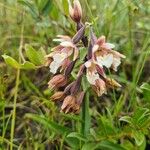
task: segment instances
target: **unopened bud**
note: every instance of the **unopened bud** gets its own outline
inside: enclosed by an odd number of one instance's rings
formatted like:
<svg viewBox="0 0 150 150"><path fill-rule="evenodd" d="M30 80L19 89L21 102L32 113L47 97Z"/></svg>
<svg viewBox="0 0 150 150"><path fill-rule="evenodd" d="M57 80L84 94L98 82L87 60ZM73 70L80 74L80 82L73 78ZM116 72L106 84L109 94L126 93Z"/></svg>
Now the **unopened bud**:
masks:
<svg viewBox="0 0 150 150"><path fill-rule="evenodd" d="M73 9L71 4L69 0L69 11L70 17L71 17L73 21L78 22L76 23L80 22L80 21L82 17L82 10L79 0L74 0L73 4L74 3Z"/></svg>
<svg viewBox="0 0 150 150"><path fill-rule="evenodd" d="M71 91L70 89L72 95L73 95L77 94L80 88L83 74L82 73L79 77L78 75L76 82L75 80L75 84L71 87Z"/></svg>
<svg viewBox="0 0 150 150"><path fill-rule="evenodd" d="M79 29L78 31L74 36L72 39L73 43L75 44L79 42L83 37L85 32L85 27L84 25L81 29L80 27L80 31Z"/></svg>
<svg viewBox="0 0 150 150"><path fill-rule="evenodd" d="M54 76L48 83L50 89L52 89L62 87L66 85L67 84L67 80L65 76L61 74L57 74L59 75Z"/></svg>
<svg viewBox="0 0 150 150"><path fill-rule="evenodd" d="M66 113L73 111L71 110L75 105L75 100L76 100L74 96L68 95L70 96L68 96L65 98L61 107L61 112L62 110L65 114Z"/></svg>
<svg viewBox="0 0 150 150"><path fill-rule="evenodd" d="M63 100L65 96L64 92L60 91L57 92L51 96L51 100L55 101L58 100Z"/></svg>
<svg viewBox="0 0 150 150"><path fill-rule="evenodd" d="M97 42L97 38L94 33L92 29L91 27L90 36L91 40L90 38L92 46L95 46L93 45Z"/></svg>
<svg viewBox="0 0 150 150"><path fill-rule="evenodd" d="M77 59L74 61L70 62L70 63L66 68L65 72L65 76L69 76L71 73L74 67L77 60Z"/></svg>
<svg viewBox="0 0 150 150"><path fill-rule="evenodd" d="M64 92L65 94L69 94L72 87L75 83L75 81L71 83L65 88Z"/></svg>

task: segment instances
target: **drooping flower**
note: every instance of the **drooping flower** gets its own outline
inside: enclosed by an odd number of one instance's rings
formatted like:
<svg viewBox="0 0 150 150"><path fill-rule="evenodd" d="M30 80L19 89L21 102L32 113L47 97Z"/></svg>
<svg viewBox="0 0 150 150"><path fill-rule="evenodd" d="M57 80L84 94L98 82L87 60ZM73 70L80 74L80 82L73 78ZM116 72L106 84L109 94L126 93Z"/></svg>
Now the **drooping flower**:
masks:
<svg viewBox="0 0 150 150"><path fill-rule="evenodd" d="M65 95L66 94L62 91L58 91L52 95L51 98L53 101L62 100L64 99Z"/></svg>
<svg viewBox="0 0 150 150"><path fill-rule="evenodd" d="M103 66L99 66L96 61L95 61L91 59L86 62L85 61L86 72L86 76L88 81L91 85L94 90L97 94L99 96L100 96L107 93L107 89L110 88L117 88L122 86L119 83L113 79L107 77L102 67Z"/></svg>
<svg viewBox="0 0 150 150"><path fill-rule="evenodd" d="M99 67L100 70L97 69L96 64L94 61L90 60L85 63L86 69L86 76L88 81L91 85L94 90L97 94L99 96L100 96L105 93L106 93L106 90L107 92L105 81L104 83L103 79L100 78L100 74L104 79L106 75L105 74L103 68Z"/></svg>
<svg viewBox="0 0 150 150"><path fill-rule="evenodd" d="M65 70L69 64L71 60L70 59L71 55L73 57L73 61L74 61L78 58L79 52L78 47L77 49L76 43L78 43L82 37L84 33L85 27L84 25L74 36L72 39L68 36L58 35L58 39L54 39L54 41L60 42L59 46L54 47L51 51L52 51L51 53L45 56L46 60L46 66L48 66L49 64L50 72L54 74L57 73L58 69L61 68L61 70Z"/></svg>
<svg viewBox="0 0 150 150"><path fill-rule="evenodd" d="M61 111L65 113L73 113L78 114L80 111L80 106L83 100L84 96L85 93L83 92L81 92L76 95L69 95L65 97L67 98L65 98L61 107Z"/></svg>
<svg viewBox="0 0 150 150"><path fill-rule="evenodd" d="M114 50L115 45L110 43L107 43L105 37L106 36L101 36L100 38L95 41L92 51L93 52L93 56L95 60L99 66L103 66L107 68L111 68L110 67L115 71L117 71L117 69L121 62L121 58L125 58L125 56L116 51L112 50L113 48Z"/></svg>
<svg viewBox="0 0 150 150"><path fill-rule="evenodd" d="M59 74L57 75L56 75L51 79L50 80L48 83L48 85L50 89L54 89L65 86L67 83L67 79L64 75L60 74Z"/></svg>

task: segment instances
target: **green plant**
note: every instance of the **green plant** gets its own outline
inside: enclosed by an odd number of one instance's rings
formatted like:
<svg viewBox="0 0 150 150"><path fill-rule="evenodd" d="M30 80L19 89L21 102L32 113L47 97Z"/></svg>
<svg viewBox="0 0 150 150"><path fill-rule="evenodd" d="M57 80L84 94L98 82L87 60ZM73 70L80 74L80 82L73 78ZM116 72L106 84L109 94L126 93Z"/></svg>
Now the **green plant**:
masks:
<svg viewBox="0 0 150 150"><path fill-rule="evenodd" d="M85 35L88 37L91 25L97 36L106 34L106 38L114 42L117 50L126 56L118 72L111 74L111 70L107 70L108 76L118 81L122 86L121 88L108 90L107 95L102 95L99 99L90 87L84 75L81 83L83 91L88 91L82 103L82 110L79 115L69 114L65 114L59 111L59 107L54 104L50 97L55 93L47 88L47 83L50 77L49 70L43 66L46 53L51 53L51 49L56 45L52 41L56 34L65 34L73 37L76 31L76 27L69 18L69 6L67 0L23 0L19 1L7 0L1 0L0 5L0 52L1 56L0 61L0 149L41 149L89 149L114 150L118 149L135 150L143 150L148 149L150 139L149 134L150 105L149 100L149 80L149 65L150 59L149 54L149 21L148 14L150 13L149 0L142 1L136 0L131 1L125 0L122 1L114 0L107 1L103 0L96 0L92 1L88 0L80 0L83 7L83 23L87 19L90 23L86 24L86 30ZM78 68L84 61L86 54L86 48L82 47L79 54L80 58L77 62L70 76L70 81L74 81L77 77Z"/></svg>

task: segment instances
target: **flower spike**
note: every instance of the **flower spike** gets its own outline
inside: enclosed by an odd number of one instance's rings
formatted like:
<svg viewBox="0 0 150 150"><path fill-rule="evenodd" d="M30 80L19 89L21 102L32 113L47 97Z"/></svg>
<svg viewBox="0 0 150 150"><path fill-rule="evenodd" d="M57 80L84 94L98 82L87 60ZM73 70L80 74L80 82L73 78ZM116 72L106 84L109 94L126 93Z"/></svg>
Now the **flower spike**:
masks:
<svg viewBox="0 0 150 150"><path fill-rule="evenodd" d="M85 23L85 25L82 21L82 9L79 0L74 0L72 5L70 0L68 0L69 6L69 13L72 20L76 23L77 31L75 35L72 38L66 35L58 35L56 39L52 40L55 42L59 42L59 45L51 49L51 53L45 56L45 66L49 66L50 72L54 75L48 83L49 88L55 92L51 97L51 101L61 103L61 112L79 114L82 103L86 91L83 91L82 82L82 78L85 76L90 85L97 95L97 96L101 96L108 93L109 88L119 88L122 86L118 82L111 78L107 77L105 70L110 69L117 71L118 67L121 63L121 59L126 57L118 52L114 50L115 45L107 42L105 36L103 35L98 38L96 36L94 33L90 23ZM80 59L80 51L81 43L87 50L84 58ZM87 25L90 27L90 35L89 39L86 37L85 32ZM76 79L70 77L72 74L75 75ZM79 42L82 41L82 43Z"/></svg>

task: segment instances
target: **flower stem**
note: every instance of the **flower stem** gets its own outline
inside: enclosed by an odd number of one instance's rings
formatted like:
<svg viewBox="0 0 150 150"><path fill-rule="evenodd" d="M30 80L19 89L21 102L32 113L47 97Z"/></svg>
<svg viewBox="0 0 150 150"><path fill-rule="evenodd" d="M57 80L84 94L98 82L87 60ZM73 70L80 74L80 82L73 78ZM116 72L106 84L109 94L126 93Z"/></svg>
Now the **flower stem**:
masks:
<svg viewBox="0 0 150 150"><path fill-rule="evenodd" d="M11 130L10 140L11 144L10 146L10 150L13 150L13 145L14 131L15 125L16 111L16 107L17 99L18 91L19 81L20 73L20 69L17 70L16 81L15 91L14 98L13 111L12 115Z"/></svg>
<svg viewBox="0 0 150 150"><path fill-rule="evenodd" d="M82 126L82 131L81 131L84 136L87 136L89 132L90 126L90 121L89 106L89 94L90 93L86 92L85 98L82 105L82 121L83 119Z"/></svg>
<svg viewBox="0 0 150 150"><path fill-rule="evenodd" d="M16 111L16 106L17 102L18 90L19 85L20 73L20 68L17 69L16 78L15 92L14 95L13 109L12 116L11 127L10 140L11 144L10 145L10 150L13 150L13 145L14 133L15 127ZM22 53L23 43L23 38L24 26L23 22L25 21L22 21L21 31L20 42L19 51L18 49L19 53L19 63L21 63L21 57L23 61L25 61ZM24 17L24 13L23 11L22 17Z"/></svg>

